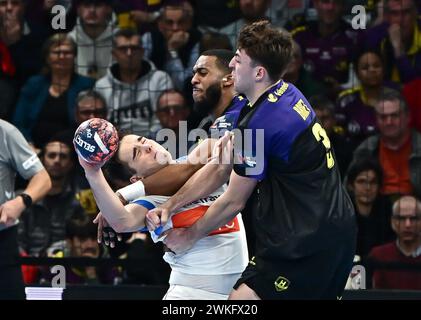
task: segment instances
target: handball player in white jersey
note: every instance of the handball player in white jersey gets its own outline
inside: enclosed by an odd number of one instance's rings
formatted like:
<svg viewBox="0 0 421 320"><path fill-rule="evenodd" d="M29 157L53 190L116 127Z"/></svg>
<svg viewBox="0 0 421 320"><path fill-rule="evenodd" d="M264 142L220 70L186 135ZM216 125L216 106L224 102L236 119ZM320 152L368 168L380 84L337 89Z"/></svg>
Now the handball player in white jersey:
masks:
<svg viewBox="0 0 421 320"><path fill-rule="evenodd" d="M198 241L191 249L181 254L175 254L169 251L165 252L164 259L172 268L169 282L170 287L163 299L172 300L226 300L234 285L247 265L248 257L246 238L240 213L235 218L224 226L213 231L207 236ZM80 163L84 169L102 215L116 232L135 232L145 228L145 216L148 211L164 203L170 197L162 196L149 196L141 197L124 206L108 184L100 167L89 164L79 157ZM144 178L175 162L168 151L156 142L137 135L126 135L121 138L119 149L115 156L116 160L132 171L134 180ZM206 197L193 202L174 212L166 224L151 234L152 239L156 242L165 239L165 231L174 228L185 228L191 226L205 213L207 209L225 190L225 185ZM195 163L199 161L207 161L216 140L207 139L194 149L184 161Z"/></svg>

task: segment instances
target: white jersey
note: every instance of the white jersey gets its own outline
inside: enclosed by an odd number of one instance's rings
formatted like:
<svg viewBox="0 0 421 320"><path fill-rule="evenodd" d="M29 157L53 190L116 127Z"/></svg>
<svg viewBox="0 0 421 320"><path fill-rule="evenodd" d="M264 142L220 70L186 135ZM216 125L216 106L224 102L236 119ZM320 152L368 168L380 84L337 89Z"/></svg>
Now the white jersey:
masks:
<svg viewBox="0 0 421 320"><path fill-rule="evenodd" d="M248 263L248 252L244 227L240 213L235 218L224 226L215 230L205 237L196 242L193 247L183 254L176 254L169 252L164 253L164 260L169 263L173 271L181 272L185 274L198 275L221 275L239 273L243 272ZM208 196L193 202L185 206L178 211L172 214L169 220L162 228L162 232L172 228L180 228L189 227L205 214L210 205L225 191L225 185ZM170 197L162 196L148 196L139 198L132 202L143 206L150 210L158 206L167 201ZM150 232L151 236L154 242L160 241L159 236L154 232Z"/></svg>

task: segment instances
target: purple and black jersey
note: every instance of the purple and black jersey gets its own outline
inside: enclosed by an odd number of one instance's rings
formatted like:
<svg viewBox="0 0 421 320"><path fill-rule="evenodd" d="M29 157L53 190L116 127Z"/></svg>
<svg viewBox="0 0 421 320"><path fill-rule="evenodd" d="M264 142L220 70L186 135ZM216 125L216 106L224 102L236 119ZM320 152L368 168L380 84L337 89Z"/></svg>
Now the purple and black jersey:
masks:
<svg viewBox="0 0 421 320"><path fill-rule="evenodd" d="M243 136L244 148L241 154L237 154L237 163L234 168L238 174L254 178L257 180L263 180L267 175L268 158L275 157L287 164L291 159L291 150L297 137L312 124L315 118L315 113L306 99L296 87L289 83L280 81L265 93L255 104L259 104L259 108L254 112L253 116L249 122ZM255 170L248 170L249 174L245 173L247 168L252 168ZM252 139L246 139L249 135Z"/></svg>
<svg viewBox="0 0 421 320"><path fill-rule="evenodd" d="M236 132L235 143L234 171L239 175L259 180L255 191L248 203L251 208L256 237L256 262L260 259L273 261L305 257L325 249L333 237L338 241L352 241L355 237L355 220L353 206L342 184L335 157L327 134L318 121L308 101L296 87L289 83L280 81L263 93L245 116L240 117L237 126L241 133L243 150L238 150L238 137Z"/></svg>

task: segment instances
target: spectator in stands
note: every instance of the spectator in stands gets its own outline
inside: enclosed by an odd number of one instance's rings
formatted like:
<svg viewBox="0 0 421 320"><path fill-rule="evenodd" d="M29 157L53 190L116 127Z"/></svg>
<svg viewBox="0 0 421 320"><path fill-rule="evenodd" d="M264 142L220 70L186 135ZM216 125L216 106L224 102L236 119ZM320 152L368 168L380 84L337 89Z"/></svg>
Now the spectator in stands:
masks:
<svg viewBox="0 0 421 320"><path fill-rule="evenodd" d="M349 76L350 66L356 45L357 32L341 18L344 10L344 0L314 0L313 3L318 15L318 20L309 22L291 31L294 38L303 50L303 59L305 69L313 73L317 79L327 85L330 90L330 96L333 98L337 93L349 80Z"/></svg>
<svg viewBox="0 0 421 320"><path fill-rule="evenodd" d="M175 144L168 141L164 143L164 147L168 147L168 151L176 158L187 155L189 149L192 145L187 141L188 127L188 118L192 109L187 104L187 102L181 92L174 90L169 90L162 93L158 100L156 113L161 125L162 129L170 129L171 131L161 132L165 135L163 136L156 135L152 138L156 138L159 143L163 143L164 136L167 136L173 141L175 141ZM184 127L180 127L180 121L184 121ZM183 148L179 146L183 143L185 143L185 147ZM181 139L180 134L186 134L185 138L181 135Z"/></svg>
<svg viewBox="0 0 421 320"><path fill-rule="evenodd" d="M240 13L238 1L224 0L215 1L213 0L201 0L199 1L194 1L195 10L196 14L196 20L199 25L199 29L204 32L213 32L219 30L229 24L240 18Z"/></svg>
<svg viewBox="0 0 421 320"><path fill-rule="evenodd" d="M184 97L181 92L171 89L173 90L168 90L162 93L158 99L157 108L156 113L161 125L162 129L169 129L173 130L178 137L179 121L186 121L190 113L190 109L186 102Z"/></svg>
<svg viewBox="0 0 421 320"><path fill-rule="evenodd" d="M266 15L267 12L271 3L271 0L239 0L239 5L241 13L241 17L237 20L228 25L220 30L219 32L228 36L231 42L232 47L236 48L237 37L239 33L243 26L247 25L259 20L265 19L270 20Z"/></svg>
<svg viewBox="0 0 421 320"><path fill-rule="evenodd" d="M72 145L66 140L64 140L57 136L48 142L43 149L40 157L44 166L51 178L52 183L52 187L45 198L35 203L23 213L19 227L19 245L25 252L32 256L42 256L46 254L46 250L54 243L65 239L65 226L67 221L73 217L80 217L84 215L84 211L76 199L75 191L72 185L73 174L75 167L75 158Z"/></svg>
<svg viewBox="0 0 421 320"><path fill-rule="evenodd" d="M31 0L26 2L26 14L25 16L29 25L30 26L34 26L48 30L49 35L59 32L70 32L74 28L76 21L76 12L73 0ZM57 4L64 7L66 12L65 15L65 21L64 30L62 24L58 30L53 23L53 19L57 16L57 12L53 13L52 10Z"/></svg>
<svg viewBox="0 0 421 320"><path fill-rule="evenodd" d="M49 256L60 258L64 257L79 258L90 258L95 259L108 257L108 253L101 248L96 240L96 227L88 217L82 217L69 220L66 225L66 241L60 246L57 245L49 249ZM116 267L100 266L93 265L84 267L74 266L66 269L66 284L117 284L120 280L120 275ZM52 277L49 273L46 278Z"/></svg>
<svg viewBox="0 0 421 320"><path fill-rule="evenodd" d="M290 26L294 28L298 26L293 23L299 20L304 16L309 6L310 2L309 0L280 0L276 1L272 0L269 8L267 14L270 19L272 24L279 27L286 28Z"/></svg>
<svg viewBox="0 0 421 320"><path fill-rule="evenodd" d="M165 4L161 10L161 15L157 21L157 27L142 36L142 40L145 51L145 57L152 61L158 69L166 71L171 77L177 89L183 90L187 78L191 76L191 71L199 55L199 45L201 34L193 25L193 18L194 14L193 9L187 1L177 1L179 2Z"/></svg>
<svg viewBox="0 0 421 320"><path fill-rule="evenodd" d="M357 145L371 135L376 134L376 116L375 107L384 92L389 89L384 85L384 70L380 54L371 50L362 52L356 57L354 65L360 85L343 91L339 95L337 103L336 114L338 125L344 128L346 133Z"/></svg>
<svg viewBox="0 0 421 320"><path fill-rule="evenodd" d="M421 133L421 77L420 77L410 82L405 84L402 90L402 94L403 94L408 104L410 110L411 120L411 127L415 128L419 132Z"/></svg>
<svg viewBox="0 0 421 320"><path fill-rule="evenodd" d="M328 136L335 153L338 167L342 177L343 177L348 167L350 161L352 157L352 153L355 147L355 146L345 134L343 129L336 125L335 114L335 105L331 100L324 95L316 95L308 99L315 112L317 117Z"/></svg>
<svg viewBox="0 0 421 320"><path fill-rule="evenodd" d="M76 70L79 74L97 79L104 76L112 61L112 36L115 28L112 16L113 9L111 0L79 0L77 7L78 16L76 26L68 35L75 41L77 47Z"/></svg>
<svg viewBox="0 0 421 320"><path fill-rule="evenodd" d="M158 96L165 90L173 88L173 84L169 75L162 71L157 70L153 64L143 59L143 50L140 37L133 29L121 29L113 36L113 56L116 61L108 70L107 75L96 82L95 89L105 98L109 114L109 120L115 124L121 129L130 131L137 135L148 136L159 127L159 122L155 114Z"/></svg>
<svg viewBox="0 0 421 320"><path fill-rule="evenodd" d="M389 199L379 193L382 182L382 169L376 160L370 158L354 163L349 170L347 182L347 186L355 208L358 228L357 243L356 254L364 258L370 251L375 246L383 244L395 238L390 226L390 219L392 211L392 205Z"/></svg>
<svg viewBox="0 0 421 320"><path fill-rule="evenodd" d="M76 116L76 122L78 126L83 122L90 119L95 118L106 118L107 114L107 109L106 102L103 96L97 92L93 90L89 90L80 92L77 98L76 108L75 112Z"/></svg>
<svg viewBox="0 0 421 320"><path fill-rule="evenodd" d="M18 91L28 79L28 78L38 73L42 67L42 60L41 51L42 45L49 35L48 31L34 25L30 25L25 21L26 5L27 0L0 0L0 40L7 45L12 57L16 68L16 87Z"/></svg>
<svg viewBox="0 0 421 320"><path fill-rule="evenodd" d="M292 40L293 45L291 62L289 64L285 74L283 78L285 81L290 82L296 86L306 97L310 97L314 95L321 95L327 93L327 87L320 81L315 79L314 75L308 71L304 68L303 63L302 51L300 45L296 41Z"/></svg>
<svg viewBox="0 0 421 320"><path fill-rule="evenodd" d="M393 214L391 220L392 227L397 236L397 240L378 247L373 248L370 254L370 258L377 262L390 263L417 264L418 268L415 266L410 270L398 270L378 269L373 272L373 288L380 289L421 290L421 274L419 266L421 262L421 203L417 198L410 196L404 196L394 203L393 208Z"/></svg>
<svg viewBox="0 0 421 320"><path fill-rule="evenodd" d="M30 78L21 91L13 119L15 124L29 141L39 148L43 146L54 134L67 128L71 128L75 123L75 101L77 96L80 91L88 89L94 85L94 80L75 74L74 69L74 61L76 50L76 44L65 34L55 34L48 39L43 48L43 55L45 63L43 74Z"/></svg>
<svg viewBox="0 0 421 320"><path fill-rule="evenodd" d="M152 25L160 15L159 11L161 8L164 1L162 0L156 0L152 1L144 0L120 0L118 4L116 9L118 16L119 28L137 28L139 32L144 33L149 30Z"/></svg>
<svg viewBox="0 0 421 320"><path fill-rule="evenodd" d="M393 198L400 195L414 194L418 196L421 195L421 134L409 127L409 111L406 103L398 91L389 90L383 93L375 108L376 112L376 119L379 133L368 138L355 150L353 162L362 158L373 157L379 161L383 171L383 183L380 192Z"/></svg>
<svg viewBox="0 0 421 320"><path fill-rule="evenodd" d="M386 68L385 73L386 79L397 82L406 83L416 77L421 75L421 31L420 29L421 23L418 16L415 0L384 0L384 22L372 28L367 30L364 37L365 47L370 48L375 48L380 51Z"/></svg>

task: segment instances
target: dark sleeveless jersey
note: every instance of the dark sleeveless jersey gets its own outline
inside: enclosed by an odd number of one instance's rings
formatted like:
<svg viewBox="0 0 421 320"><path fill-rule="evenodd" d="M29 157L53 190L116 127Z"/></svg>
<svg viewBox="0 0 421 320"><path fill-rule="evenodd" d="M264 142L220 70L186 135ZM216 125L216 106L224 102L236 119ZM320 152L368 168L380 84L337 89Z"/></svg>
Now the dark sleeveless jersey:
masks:
<svg viewBox="0 0 421 320"><path fill-rule="evenodd" d="M356 232L354 210L350 199L342 184L333 151L325 131L317 121L315 114L309 103L299 90L289 83L279 81L264 93L251 108L250 112L240 119L238 126L241 132L243 147L241 151L235 150L234 170L237 174L259 180L257 186L248 204L252 213L256 239L256 259L261 258L266 261L299 258L311 255L339 241L353 241Z"/></svg>

